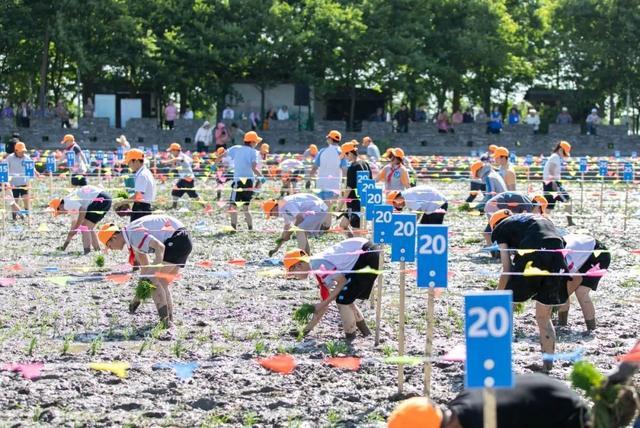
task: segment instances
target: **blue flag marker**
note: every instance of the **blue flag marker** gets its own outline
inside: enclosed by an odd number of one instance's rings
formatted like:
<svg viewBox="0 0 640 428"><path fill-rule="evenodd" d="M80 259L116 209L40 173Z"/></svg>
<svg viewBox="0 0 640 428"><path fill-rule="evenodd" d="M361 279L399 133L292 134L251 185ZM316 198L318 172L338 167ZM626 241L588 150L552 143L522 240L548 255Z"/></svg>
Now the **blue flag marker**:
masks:
<svg viewBox="0 0 640 428"><path fill-rule="evenodd" d="M470 293L465 296L465 335L466 349L465 378L465 388L511 388L515 385L512 367L512 291L497 291L489 293Z"/></svg>
<svg viewBox="0 0 640 428"><path fill-rule="evenodd" d="M49 155L46 159L45 168L46 172L52 173L56 172L57 168L55 157L53 155Z"/></svg>
<svg viewBox="0 0 640 428"><path fill-rule="evenodd" d="M122 161L124 158L124 149L122 147L118 147L117 152L117 157L118 161Z"/></svg>
<svg viewBox="0 0 640 428"><path fill-rule="evenodd" d="M608 173L608 162L605 160L601 160L599 163L599 175L603 177L607 175Z"/></svg>
<svg viewBox="0 0 640 428"><path fill-rule="evenodd" d="M373 224L373 242L377 244L383 244L390 243L392 238L392 221L393 207L389 205L375 205L373 208L374 215Z"/></svg>
<svg viewBox="0 0 640 428"><path fill-rule="evenodd" d="M152 152L153 156L156 156L158 154L159 148L157 144L153 144L155 145L152 145Z"/></svg>
<svg viewBox="0 0 640 428"><path fill-rule="evenodd" d="M583 157L581 159L580 157L579 170L582 174L583 173L587 172L587 159Z"/></svg>
<svg viewBox="0 0 640 428"><path fill-rule="evenodd" d="M372 188L375 188L375 181L371 179L365 178L367 179L362 179L358 185L359 186L357 189L358 197L362 200L360 201L365 201L367 191Z"/></svg>
<svg viewBox="0 0 640 428"><path fill-rule="evenodd" d="M515 152L511 151L509 155L509 161L514 164L518 163L517 162L517 156Z"/></svg>
<svg viewBox="0 0 640 428"><path fill-rule="evenodd" d="M371 188L365 193L366 197L365 203L366 213L366 220L370 221L374 220L374 206L379 205L383 203L382 189L376 188Z"/></svg>
<svg viewBox="0 0 640 428"><path fill-rule="evenodd" d="M75 153L72 151L68 151L67 153L66 151L67 166L70 168L75 166Z"/></svg>
<svg viewBox="0 0 640 428"><path fill-rule="evenodd" d="M35 175L35 165L33 160L24 160L23 163L24 170L25 172L25 176L28 178L33 178Z"/></svg>
<svg viewBox="0 0 640 428"><path fill-rule="evenodd" d="M525 160L525 164L529 166L533 164L533 158L531 154L527 154Z"/></svg>
<svg viewBox="0 0 640 428"><path fill-rule="evenodd" d="M416 233L416 214L392 214L392 239L391 241L392 249L391 262L411 262L415 261Z"/></svg>
<svg viewBox="0 0 640 428"><path fill-rule="evenodd" d="M478 157L478 154L476 150L472 150L470 153L470 156L476 158L474 157Z"/></svg>
<svg viewBox="0 0 640 428"><path fill-rule="evenodd" d="M8 169L8 163L4 162L0 163L0 183L7 183L9 182Z"/></svg>
<svg viewBox="0 0 640 428"><path fill-rule="evenodd" d="M634 177L634 169L632 163L629 162L624 164L623 173L623 181L627 182L632 182Z"/></svg>
<svg viewBox="0 0 640 428"><path fill-rule="evenodd" d="M448 227L440 225L418 225L417 230L417 284L419 288L428 287L447 287L448 275Z"/></svg>
<svg viewBox="0 0 640 428"><path fill-rule="evenodd" d="M104 159L104 152L102 151L97 151L95 157L97 162L98 162L102 163Z"/></svg>

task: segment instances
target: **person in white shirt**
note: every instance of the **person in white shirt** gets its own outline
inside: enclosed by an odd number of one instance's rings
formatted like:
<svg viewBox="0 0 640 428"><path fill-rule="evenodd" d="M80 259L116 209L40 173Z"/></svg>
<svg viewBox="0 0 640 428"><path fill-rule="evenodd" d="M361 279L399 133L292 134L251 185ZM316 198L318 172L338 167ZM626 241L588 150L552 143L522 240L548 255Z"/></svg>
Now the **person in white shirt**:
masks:
<svg viewBox="0 0 640 428"><path fill-rule="evenodd" d="M167 150L170 155L169 159L161 161L161 163L170 165L177 170L179 178L176 183L175 183L171 193L173 201L172 205L172 209L176 209L178 204L179 199L183 197L185 193L192 199L195 199L202 203L204 203L195 189L195 176L193 172L192 165L193 161L192 158L182 151L180 144L173 142Z"/></svg>
<svg viewBox="0 0 640 428"><path fill-rule="evenodd" d="M77 213L77 217L73 221L64 244L58 249L65 251L69 245L73 237L79 232L81 233L84 251L84 254L88 254L93 246L94 251L100 251L100 247L95 228L98 223L104 218L111 207L112 203L112 197L103 189L99 187L87 185L79 188L63 198L55 198L49 204L49 208L53 210L54 216L67 213Z"/></svg>
<svg viewBox="0 0 640 428"><path fill-rule="evenodd" d="M316 156L310 174L311 177L317 174L316 188L320 190L318 196L326 202L337 199L341 192L341 186L343 174L347 171L348 164L341 151L339 144L342 136L339 131L333 130L328 133L326 139L327 147L320 150ZM311 183L308 181L306 187L310 188Z"/></svg>
<svg viewBox="0 0 640 428"><path fill-rule="evenodd" d="M289 120L290 116L289 115L288 108L287 106L283 106L278 110L277 115L277 120L282 121L284 121Z"/></svg>
<svg viewBox="0 0 640 428"><path fill-rule="evenodd" d="M226 105L226 106L222 113L222 119L225 120L233 120L235 116L235 113L233 109L228 105Z"/></svg>
<svg viewBox="0 0 640 428"><path fill-rule="evenodd" d="M328 230L331 224L331 215L328 211L327 205L318 197L312 194L302 193L287 196L280 200L271 199L263 202L263 209L267 218L274 217L280 217L284 219L284 229L280 237L276 241L276 247L269 252L270 257L278 251L284 243L290 239L292 234L292 225L296 230L296 236L298 243L298 247L304 250L307 254L311 254L308 239L308 234L318 234L323 231Z"/></svg>
<svg viewBox="0 0 640 428"><path fill-rule="evenodd" d="M191 108L187 106L183 115L183 119L189 120L193 120L194 118L194 114Z"/></svg>
<svg viewBox="0 0 640 428"><path fill-rule="evenodd" d="M14 153L10 154L6 159L8 166L9 182L13 199L22 201L26 213L29 213L31 209L31 197L29 196L30 184L30 179L32 178L26 176L25 161L31 161L30 156L26 152L26 145L22 142L16 142L14 149ZM17 214L13 213L13 219L17 219ZM38 174L34 166L34 175Z"/></svg>
<svg viewBox="0 0 640 428"><path fill-rule="evenodd" d="M155 287L152 296L161 322L172 331L174 327L174 308L170 285L177 276L180 269L184 267L193 248L191 238L183 223L173 217L164 215L149 215L132 222L123 228L108 223L99 230L98 237L100 242L108 248L114 250L121 250L126 246L133 252L136 261L141 267L141 276L151 281ZM129 306L129 311L134 314L141 302L134 298ZM153 260L150 259L153 254Z"/></svg>
<svg viewBox="0 0 640 428"><path fill-rule="evenodd" d="M561 180L562 161L570 156L571 144L566 141L560 141L554 149L550 157L548 158L543 170L543 189L544 195L548 202L548 210L550 211L554 209L557 202L566 202L570 199L569 195L562 185ZM567 219L569 226L573 225L571 214L568 214Z"/></svg>
<svg viewBox="0 0 640 428"><path fill-rule="evenodd" d="M61 142L67 152L74 152L74 166L69 168L72 175L71 181L71 185L81 187L87 185L86 175L89 170L90 162L86 157L84 152L76 141L72 134L66 134ZM66 158L61 164L68 164Z"/></svg>
<svg viewBox="0 0 640 428"><path fill-rule="evenodd" d="M419 224L442 224L448 208L447 198L439 191L433 187L425 185L421 185L401 191L393 191L388 193L387 198L387 203L393 206L395 210L401 211L406 207L413 212L422 213Z"/></svg>
<svg viewBox="0 0 640 428"><path fill-rule="evenodd" d="M362 141L363 145L366 149L366 153L369 160L377 163L380 159L381 155L378 147L374 143L370 136L365 136Z"/></svg>
<svg viewBox="0 0 640 428"><path fill-rule="evenodd" d="M203 152L208 153L209 147L213 141L213 132L210 126L210 122L207 121L206 120L196 133L194 140L196 143L198 152Z"/></svg>
<svg viewBox="0 0 640 428"><path fill-rule="evenodd" d="M296 189L296 185L305 174L305 164L300 160L291 158L280 161L279 170L281 177L282 185L280 191L280 196L283 197L287 195L293 194Z"/></svg>
<svg viewBox="0 0 640 428"><path fill-rule="evenodd" d="M587 135L597 135L597 125L601 124L601 119L598 114L598 108L593 108L589 114L586 119L586 129Z"/></svg>
<svg viewBox="0 0 640 428"><path fill-rule="evenodd" d="M129 215L132 222L140 218L151 214L153 209L152 205L156 197L156 185L154 177L150 170L145 165L145 155L140 149L132 149L125 153L125 162L134 174L134 195L132 199L120 201L115 209L120 216ZM133 205L129 210L129 204Z"/></svg>
<svg viewBox="0 0 640 428"><path fill-rule="evenodd" d="M589 276L585 275L590 269L605 270L609 268L611 261L611 252L599 241L588 235L568 234L562 237L565 243L566 256L565 257L570 273L578 273L583 274L571 278L568 284L576 288L575 293L583 313L585 324L589 333L596 329L595 310L593 303L589 295L590 291L595 291L602 276ZM568 314L570 307L570 301L558 309L558 326L566 326L568 322Z"/></svg>
<svg viewBox="0 0 640 428"><path fill-rule="evenodd" d="M531 126L534 134L538 134L539 130L540 122L541 124L540 118L536 110L534 109L530 109L526 118L525 121L527 125Z"/></svg>

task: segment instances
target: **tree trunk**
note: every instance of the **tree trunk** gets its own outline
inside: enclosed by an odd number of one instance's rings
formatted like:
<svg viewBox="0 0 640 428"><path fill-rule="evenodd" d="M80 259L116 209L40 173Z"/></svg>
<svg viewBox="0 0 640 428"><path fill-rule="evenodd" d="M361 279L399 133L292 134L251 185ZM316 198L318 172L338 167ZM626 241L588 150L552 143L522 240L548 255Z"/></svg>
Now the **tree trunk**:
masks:
<svg viewBox="0 0 640 428"><path fill-rule="evenodd" d="M461 96L460 89L456 87L456 88L453 89L452 102L452 112L454 113L460 109L461 100Z"/></svg>
<svg viewBox="0 0 640 428"><path fill-rule="evenodd" d="M488 85L482 89L482 104L486 114L490 116L491 110L491 89L489 85Z"/></svg>
<svg viewBox="0 0 640 428"><path fill-rule="evenodd" d="M615 111L615 97L613 92L610 93L609 104L610 109L609 114L609 125L614 125Z"/></svg>
<svg viewBox="0 0 640 428"><path fill-rule="evenodd" d="M187 90L183 87L179 89L179 95L180 101L179 99L180 105L180 118L184 115L187 104L188 98Z"/></svg>
<svg viewBox="0 0 640 428"><path fill-rule="evenodd" d="M354 85L352 85L350 89L350 105L348 121L348 130L352 131L353 133L354 127L354 117L355 113L356 95L356 89Z"/></svg>
<svg viewBox="0 0 640 428"><path fill-rule="evenodd" d="M40 110L44 112L46 108L47 78L47 74L49 61L50 28L50 27L46 24L45 29L41 55L40 78L40 85L38 99L38 105Z"/></svg>
<svg viewBox="0 0 640 428"><path fill-rule="evenodd" d="M260 93L260 116L264 121L265 117L265 103L266 105L265 85L259 85Z"/></svg>

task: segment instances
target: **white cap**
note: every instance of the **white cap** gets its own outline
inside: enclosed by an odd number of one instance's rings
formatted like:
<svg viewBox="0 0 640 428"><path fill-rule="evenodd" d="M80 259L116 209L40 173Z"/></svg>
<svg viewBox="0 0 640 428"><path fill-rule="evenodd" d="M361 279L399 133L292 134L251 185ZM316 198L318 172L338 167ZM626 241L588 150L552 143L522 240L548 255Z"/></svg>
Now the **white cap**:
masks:
<svg viewBox="0 0 640 428"><path fill-rule="evenodd" d="M594 108L590 111L593 113L597 113L598 109L596 108Z"/></svg>
<svg viewBox="0 0 640 428"><path fill-rule="evenodd" d="M567 107L562 107L562 111L565 112L568 110Z"/></svg>

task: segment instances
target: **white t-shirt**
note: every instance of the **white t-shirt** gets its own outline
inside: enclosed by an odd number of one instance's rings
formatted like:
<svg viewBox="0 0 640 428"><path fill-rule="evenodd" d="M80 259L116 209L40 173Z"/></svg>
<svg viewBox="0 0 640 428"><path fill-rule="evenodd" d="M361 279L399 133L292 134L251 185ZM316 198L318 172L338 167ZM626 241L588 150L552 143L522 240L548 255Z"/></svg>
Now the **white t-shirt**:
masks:
<svg viewBox="0 0 640 428"><path fill-rule="evenodd" d="M404 197L407 208L412 211L420 211L429 214L441 208L443 204L447 202L446 197L441 192L430 186L423 185L411 188L401 192L402 196Z"/></svg>
<svg viewBox="0 0 640 428"><path fill-rule="evenodd" d="M324 201L315 195L307 193L300 193L298 194L290 195L283 198L283 201L279 208L279 216L283 218L286 226L295 222L296 216L300 214L305 217L323 212L327 212L328 208Z"/></svg>
<svg viewBox="0 0 640 428"><path fill-rule="evenodd" d="M379 149L374 143L370 143L367 147L367 155L370 160L377 161L381 158Z"/></svg>
<svg viewBox="0 0 640 428"><path fill-rule="evenodd" d="M348 167L346 159L342 158L340 148L336 145L331 145L320 150L314 160L314 163L317 168L318 177L317 182L317 188L321 190L329 190L338 193L340 192L343 171L342 169Z"/></svg>
<svg viewBox="0 0 640 428"><path fill-rule="evenodd" d="M144 166L138 170L135 175L135 182L134 191L142 193L143 199L139 202L143 202L151 204L155 200L156 194L156 186L155 181L153 175L149 169L145 166Z"/></svg>
<svg viewBox="0 0 640 428"><path fill-rule="evenodd" d="M310 262L311 270L330 271L339 271L335 274L328 274L324 279L324 283L329 287L338 275L345 275L341 272L352 270L361 254L362 247L366 244L368 240L364 238L350 238L328 248L322 252L316 255L310 257Z"/></svg>
<svg viewBox="0 0 640 428"><path fill-rule="evenodd" d="M193 159L182 151L175 159L175 163L178 174L180 178L194 178L192 167Z"/></svg>
<svg viewBox="0 0 640 428"><path fill-rule="evenodd" d="M185 227L181 222L173 217L165 215L148 215L132 222L125 226L122 231L124 239L127 245L135 251L143 253L149 253L153 252L149 247L149 235L163 243L174 234L177 230Z"/></svg>
<svg viewBox="0 0 640 428"><path fill-rule="evenodd" d="M69 211L79 211L81 210L86 211L89 205L96 200L99 194L103 189L99 187L90 185L86 185L72 192L63 198L64 208Z"/></svg>
<svg viewBox="0 0 640 428"><path fill-rule="evenodd" d="M577 234L568 234L563 236L566 244L565 249L573 250L567 253L565 257L567 265L569 268L569 272L574 273L579 271L580 269L591 255L596 245L596 241L592 236Z"/></svg>
<svg viewBox="0 0 640 428"><path fill-rule="evenodd" d="M283 173L284 172L290 173L297 170L304 170L304 164L302 161L295 159L287 159L282 161L279 165Z"/></svg>
<svg viewBox="0 0 640 428"><path fill-rule="evenodd" d="M561 178L561 173L562 159L557 153L553 153L549 158L546 163L544 167L543 174L543 182L559 181Z"/></svg>
<svg viewBox="0 0 640 428"><path fill-rule="evenodd" d="M10 179L10 184L15 187L26 186L29 180L26 176L25 168L23 162L31 159L27 154L24 154L22 158L17 157L14 152L5 158L8 165L8 171Z"/></svg>

